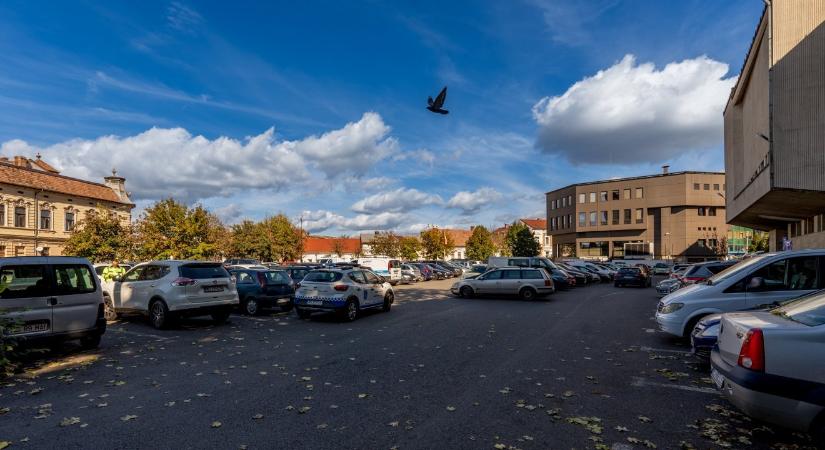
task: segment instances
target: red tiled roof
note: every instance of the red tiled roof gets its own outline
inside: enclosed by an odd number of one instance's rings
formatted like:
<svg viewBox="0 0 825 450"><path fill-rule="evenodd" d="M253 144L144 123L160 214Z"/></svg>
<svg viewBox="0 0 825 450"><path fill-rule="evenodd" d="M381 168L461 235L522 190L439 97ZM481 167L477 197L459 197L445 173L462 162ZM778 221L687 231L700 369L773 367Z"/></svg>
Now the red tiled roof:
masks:
<svg viewBox="0 0 825 450"><path fill-rule="evenodd" d="M462 247L466 246L466 242L472 234L472 230L454 229L443 229L443 231L451 237L455 247Z"/></svg>
<svg viewBox="0 0 825 450"><path fill-rule="evenodd" d="M545 219L541 219L535 218L537 219L520 219L520 221L529 227L534 230L538 229L545 230L547 229L547 222Z"/></svg>
<svg viewBox="0 0 825 450"><path fill-rule="evenodd" d="M32 169L17 166L7 162L0 162L0 183L4 183L24 187L44 190L59 193L124 204L130 204L120 200L114 191L105 185Z"/></svg>
<svg viewBox="0 0 825 450"><path fill-rule="evenodd" d="M359 238L321 237L323 236L309 236L303 241L304 253L314 253L318 254L322 253L331 254L335 253L336 242L340 242L341 249L343 253L354 254L359 253L361 249L361 243Z"/></svg>

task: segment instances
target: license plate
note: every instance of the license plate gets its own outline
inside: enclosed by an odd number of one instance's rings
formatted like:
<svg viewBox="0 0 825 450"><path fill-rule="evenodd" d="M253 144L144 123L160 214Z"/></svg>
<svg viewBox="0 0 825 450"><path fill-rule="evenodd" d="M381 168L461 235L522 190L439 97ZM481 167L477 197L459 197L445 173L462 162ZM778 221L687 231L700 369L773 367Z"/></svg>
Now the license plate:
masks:
<svg viewBox="0 0 825 450"><path fill-rule="evenodd" d="M25 324L21 327L16 327L9 330L11 334L21 334L38 332L49 331L49 326L48 322L39 322L37 323L33 323Z"/></svg>
<svg viewBox="0 0 825 450"><path fill-rule="evenodd" d="M203 292L221 292L223 291L223 287L221 286L204 286L203 290L205 291Z"/></svg>
<svg viewBox="0 0 825 450"><path fill-rule="evenodd" d="M307 305L314 306L319 306L323 305L323 301L319 300L307 300Z"/></svg>
<svg viewBox="0 0 825 450"><path fill-rule="evenodd" d="M711 377L718 389L722 389L723 388L725 379L723 375L720 374L717 370L713 369L712 369L711 373Z"/></svg>
<svg viewBox="0 0 825 450"><path fill-rule="evenodd" d="M290 299L288 298L281 298L276 300L277 304L282 305L280 304L285 304L289 303Z"/></svg>

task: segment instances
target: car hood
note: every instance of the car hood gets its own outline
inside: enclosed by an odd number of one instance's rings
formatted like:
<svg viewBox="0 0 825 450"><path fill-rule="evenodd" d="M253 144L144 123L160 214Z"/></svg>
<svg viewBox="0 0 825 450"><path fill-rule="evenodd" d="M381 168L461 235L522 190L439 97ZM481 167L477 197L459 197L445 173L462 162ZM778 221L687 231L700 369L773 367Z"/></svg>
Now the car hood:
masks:
<svg viewBox="0 0 825 450"><path fill-rule="evenodd" d="M687 299L691 296L712 286L708 285L702 284L694 284L678 290L673 293L669 294L662 299L662 303L665 305L675 302L679 302Z"/></svg>

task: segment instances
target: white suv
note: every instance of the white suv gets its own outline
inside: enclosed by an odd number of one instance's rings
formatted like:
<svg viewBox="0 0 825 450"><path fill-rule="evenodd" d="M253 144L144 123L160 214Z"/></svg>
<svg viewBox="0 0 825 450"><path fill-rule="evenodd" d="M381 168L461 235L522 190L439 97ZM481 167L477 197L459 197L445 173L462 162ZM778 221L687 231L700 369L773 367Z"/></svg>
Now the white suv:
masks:
<svg viewBox="0 0 825 450"><path fill-rule="evenodd" d="M394 301L394 293L390 283L384 281L371 270L357 268L355 269L323 269L310 271L297 286L294 300L294 304L297 315L301 318L307 318L314 312L337 312L345 321L354 321L359 315L362 310L374 308L389 312Z"/></svg>
<svg viewBox="0 0 825 450"><path fill-rule="evenodd" d="M155 261L139 264L130 270L120 279L107 286L104 295L106 299L107 318L112 319L117 313L128 312L136 312L149 315L151 323L155 328L167 328L177 317L187 316L211 315L215 323L222 323L227 320L233 308L239 304L239 299L234 281L221 263L194 261L173 261Z"/></svg>

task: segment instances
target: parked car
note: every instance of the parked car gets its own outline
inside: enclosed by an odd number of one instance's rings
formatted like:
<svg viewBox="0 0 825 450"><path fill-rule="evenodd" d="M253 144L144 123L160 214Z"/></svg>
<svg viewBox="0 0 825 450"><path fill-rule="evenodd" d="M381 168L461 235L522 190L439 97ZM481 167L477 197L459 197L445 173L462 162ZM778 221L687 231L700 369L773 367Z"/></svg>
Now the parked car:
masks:
<svg viewBox="0 0 825 450"><path fill-rule="evenodd" d="M635 267L624 267L619 270L615 276L614 283L614 287L622 287L631 285L641 287L647 287L651 286L651 279L641 268Z"/></svg>
<svg viewBox="0 0 825 450"><path fill-rule="evenodd" d="M248 315L258 315L263 309L276 307L285 312L293 308L294 285L287 272L275 270L235 269L229 272L235 279L235 283L239 298L239 305L242 312Z"/></svg>
<svg viewBox="0 0 825 450"><path fill-rule="evenodd" d="M475 278L460 280L452 285L451 292L455 295L468 298L478 295L486 295L490 294L501 295L517 295L524 300L531 300L551 294L555 291L553 280L547 271L537 268L512 268L508 267L492 269Z"/></svg>
<svg viewBox="0 0 825 450"><path fill-rule="evenodd" d="M401 261L395 259L384 257L366 257L356 260L359 266L368 268L374 272L374 273L383 277L392 285L394 285L401 281L402 277Z"/></svg>
<svg viewBox="0 0 825 450"><path fill-rule="evenodd" d="M409 276L413 282L423 281L424 279L420 270L417 266L407 263L401 264L402 276Z"/></svg>
<svg viewBox="0 0 825 450"><path fill-rule="evenodd" d="M676 278L667 278L657 283L656 288L657 294L662 297L678 290L682 288L683 284L680 279Z"/></svg>
<svg viewBox="0 0 825 450"><path fill-rule="evenodd" d="M290 265L288 266L271 266L270 269L277 270L281 270L287 273L290 278L293 281L293 285L299 283L305 276L305 275L311 271L321 267L316 265Z"/></svg>
<svg viewBox="0 0 825 450"><path fill-rule="evenodd" d="M613 281L613 274L608 269L601 267L595 265L595 264L580 260L571 260L566 262L567 264L577 269L592 273L598 275L598 281L604 282L608 282Z"/></svg>
<svg viewBox="0 0 825 450"><path fill-rule="evenodd" d="M473 278L477 277L490 269L487 265L472 265L468 270L463 273L462 278L464 279Z"/></svg>
<svg viewBox="0 0 825 450"><path fill-rule="evenodd" d="M436 273L438 279L444 279L451 278L455 276L454 272L438 264L432 263L426 263L430 268L432 270Z"/></svg>
<svg viewBox="0 0 825 450"><path fill-rule="evenodd" d="M811 434L817 446L825 446L825 344L825 292L821 292L769 311L756 311L724 314L722 318L717 348L711 352L711 377L716 385L731 402L748 415L757 419Z"/></svg>
<svg viewBox="0 0 825 450"><path fill-rule="evenodd" d="M691 285L665 296L657 306L656 319L661 330L677 336L688 337L698 321L703 317L710 314L739 311L782 302L812 292L825 286L825 281L818 271L818 267L825 267L825 250L811 250L787 251L776 253L769 253L745 260L709 278L704 283Z"/></svg>
<svg viewBox="0 0 825 450"><path fill-rule="evenodd" d="M588 272L584 272L566 264L562 263L557 263L557 267L561 268L567 273L573 276L576 280L576 286L584 286L592 282L597 282L601 278L594 274Z"/></svg>
<svg viewBox="0 0 825 450"><path fill-rule="evenodd" d="M671 270L671 266L665 263L660 262L655 264L654 265L652 269L653 275L667 275L669 274Z"/></svg>
<svg viewBox="0 0 825 450"><path fill-rule="evenodd" d="M47 339L64 341L78 339L84 348L97 348L106 329L103 295L101 287L92 265L84 258L64 257L11 257L0 259L0 318L8 322L3 331L10 337L28 342Z"/></svg>
<svg viewBox="0 0 825 450"><path fill-rule="evenodd" d="M225 259L223 263L225 267L233 266L237 266L254 265L258 266L262 265L260 261L256 259L248 258L232 258L228 259Z"/></svg>
<svg viewBox="0 0 825 450"><path fill-rule="evenodd" d="M459 276L463 273L462 269L447 262L442 260L428 260L424 262L437 267L441 269L445 270L450 273L450 277L455 277Z"/></svg>
<svg viewBox="0 0 825 450"><path fill-rule="evenodd" d="M554 283L554 287L558 290L564 290L569 289L576 286L576 281L575 277L569 274L561 268L551 269L550 273Z"/></svg>
<svg viewBox="0 0 825 450"><path fill-rule="evenodd" d="M545 257L489 257L487 266L492 267L520 267L543 268L549 270L557 268L557 265Z"/></svg>
<svg viewBox="0 0 825 450"><path fill-rule="evenodd" d="M703 282L714 275L736 264L738 261L714 261L710 262L694 264L682 277L683 284L694 284Z"/></svg>
<svg viewBox="0 0 825 450"><path fill-rule="evenodd" d="M427 264L421 263L412 262L407 264L409 264L419 269L422 277L423 281L429 281L437 277L436 276L432 269Z"/></svg>
<svg viewBox="0 0 825 450"><path fill-rule="evenodd" d="M169 327L178 317L191 316L211 315L214 322L218 324L226 322L231 312L239 303L238 293L230 275L221 263L179 260L163 260L139 264L134 267L120 279L112 283L111 292L105 292L107 313L110 318L117 314L135 312L148 315L153 327L160 329Z"/></svg>
<svg viewBox="0 0 825 450"><path fill-rule="evenodd" d="M295 295L295 309L299 318L309 318L313 312L334 312L347 321L353 321L357 319L362 310L378 308L389 312L394 299L394 292L391 285L369 269L335 269L321 269L310 272L299 285Z"/></svg>

